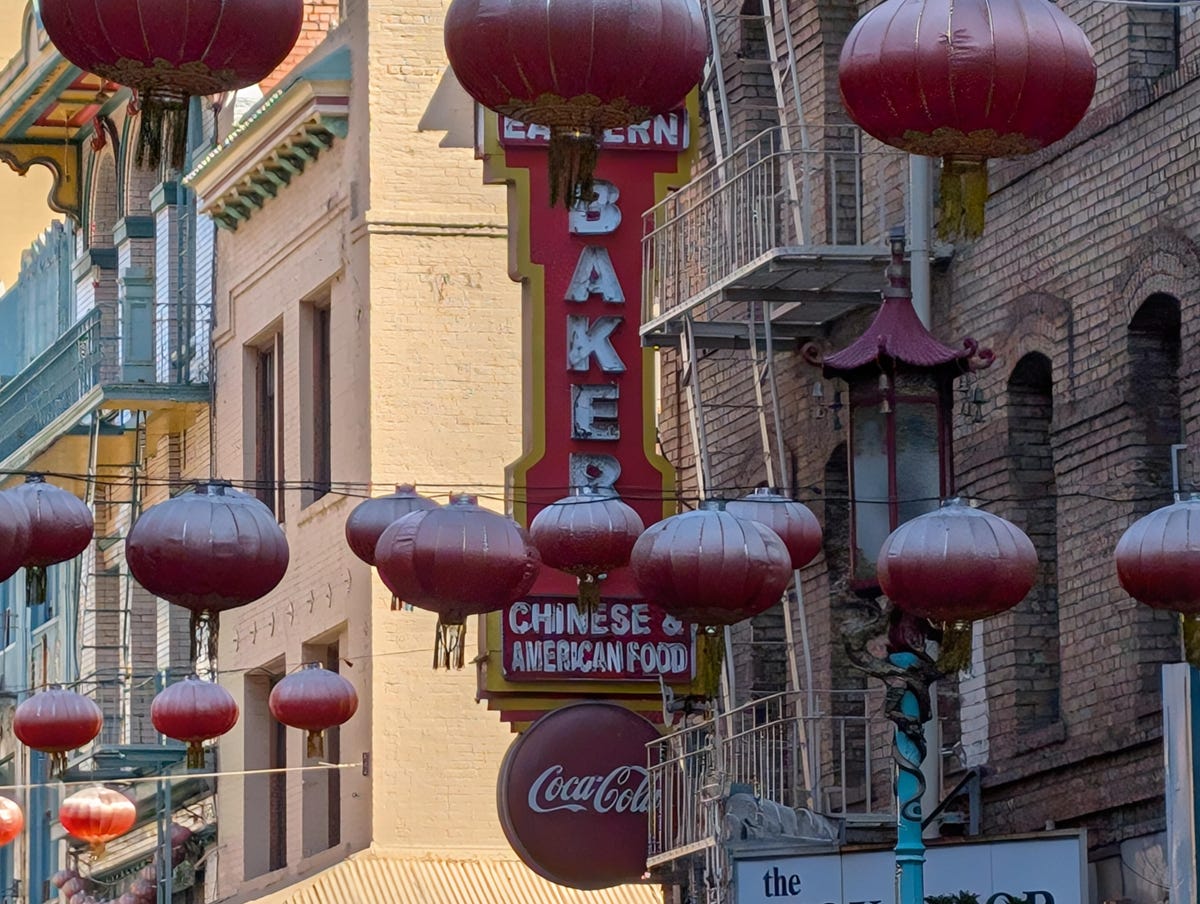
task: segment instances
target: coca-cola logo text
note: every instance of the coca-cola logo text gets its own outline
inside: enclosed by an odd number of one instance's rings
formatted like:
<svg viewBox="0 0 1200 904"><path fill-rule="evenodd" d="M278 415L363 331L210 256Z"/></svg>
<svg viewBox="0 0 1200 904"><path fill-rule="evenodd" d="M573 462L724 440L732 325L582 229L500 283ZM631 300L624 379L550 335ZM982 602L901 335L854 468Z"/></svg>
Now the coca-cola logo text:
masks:
<svg viewBox="0 0 1200 904"><path fill-rule="evenodd" d="M648 813L650 790L648 772L643 766L618 766L605 775L571 776L564 777L563 765L552 765L540 774L530 787L527 800L530 809L541 814L564 810L575 812L591 811L599 814L610 813Z"/></svg>

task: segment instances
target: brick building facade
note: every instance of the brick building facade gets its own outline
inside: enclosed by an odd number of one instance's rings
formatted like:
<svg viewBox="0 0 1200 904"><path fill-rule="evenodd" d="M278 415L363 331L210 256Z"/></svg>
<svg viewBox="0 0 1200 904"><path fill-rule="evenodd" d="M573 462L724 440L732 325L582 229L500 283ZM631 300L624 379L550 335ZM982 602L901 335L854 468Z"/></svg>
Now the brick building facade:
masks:
<svg viewBox="0 0 1200 904"><path fill-rule="evenodd" d="M996 362L977 376L985 403L982 418L955 416L957 491L1021 526L1034 541L1040 560L1039 582L1023 604L977 629L973 668L940 684L946 789L971 767L983 767L981 825L987 834L1037 832L1051 826L1088 828L1094 900L1160 901L1165 893L1165 819L1160 666L1182 659L1177 617L1137 605L1118 586L1112 557L1116 542L1133 519L1171 501L1173 446L1191 444L1200 405L1200 383L1187 355L1195 343L1200 224L1189 202L1200 159L1196 152L1200 25L1191 11L1072 1L1062 7L1085 29L1096 51L1099 85L1087 118L1067 139L1033 156L992 166L986 231L979 240L934 248L932 332L948 343L969 335L996 352ZM871 307L849 305L846 314L777 344L772 360L781 403L784 479L817 512L825 529L825 552L802 573L814 670L819 687L852 687L861 681L841 655L839 623L856 597L846 589L847 493L845 415L830 406L840 388L804 362L800 347L812 341L825 353L844 347L870 323ZM768 29L783 48L784 24L750 1L714 4L729 107L707 121L708 158L781 121L769 63ZM745 350L701 349L700 368L714 495L737 495L766 480ZM855 17L844 4L793 3L790 24L796 80L783 79L784 123L846 124L836 85L837 53ZM740 698L782 690L787 677L779 611L743 626L735 637ZM663 445L685 482L696 486L682 354L663 349ZM713 297L714 319L745 320L747 301L728 292ZM1192 489L1184 450L1182 490ZM888 211L892 225L904 225L903 211Z"/></svg>

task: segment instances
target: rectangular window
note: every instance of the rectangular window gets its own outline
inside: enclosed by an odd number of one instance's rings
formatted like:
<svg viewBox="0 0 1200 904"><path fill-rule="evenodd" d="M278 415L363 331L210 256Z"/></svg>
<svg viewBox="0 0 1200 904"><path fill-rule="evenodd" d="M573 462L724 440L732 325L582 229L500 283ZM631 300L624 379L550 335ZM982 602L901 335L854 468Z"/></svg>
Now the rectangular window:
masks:
<svg viewBox="0 0 1200 904"><path fill-rule="evenodd" d="M331 452L332 430L331 392L332 378L330 333L331 314L329 306L312 308L312 445L310 501L314 501L328 493L331 485Z"/></svg>
<svg viewBox="0 0 1200 904"><path fill-rule="evenodd" d="M287 862L287 773L281 772L246 776L244 786L244 818L246 826L259 826L259 831L246 833L244 843L244 878L250 879L284 867ZM244 703L242 720L245 725L243 755L244 769L253 770L286 768L286 729L270 715L268 703L270 691L282 676L284 663L280 660L246 674L244 681Z"/></svg>
<svg viewBox="0 0 1200 904"><path fill-rule="evenodd" d="M284 479L283 456L283 423L282 412L284 403L281 370L283 345L282 334L277 333L265 344L258 347L254 355L254 451L253 474L257 497L272 510L281 523L284 519L284 495L280 489Z"/></svg>

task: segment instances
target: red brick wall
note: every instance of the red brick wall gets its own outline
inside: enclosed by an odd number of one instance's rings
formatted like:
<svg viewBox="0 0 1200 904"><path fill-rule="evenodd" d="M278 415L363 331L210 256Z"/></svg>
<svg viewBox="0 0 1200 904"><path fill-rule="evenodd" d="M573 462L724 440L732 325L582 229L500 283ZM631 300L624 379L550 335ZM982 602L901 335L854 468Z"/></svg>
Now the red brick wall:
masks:
<svg viewBox="0 0 1200 904"><path fill-rule="evenodd" d="M339 0L305 0L305 13L300 35L291 53L269 77L259 84L265 96L278 84L312 51L339 22Z"/></svg>

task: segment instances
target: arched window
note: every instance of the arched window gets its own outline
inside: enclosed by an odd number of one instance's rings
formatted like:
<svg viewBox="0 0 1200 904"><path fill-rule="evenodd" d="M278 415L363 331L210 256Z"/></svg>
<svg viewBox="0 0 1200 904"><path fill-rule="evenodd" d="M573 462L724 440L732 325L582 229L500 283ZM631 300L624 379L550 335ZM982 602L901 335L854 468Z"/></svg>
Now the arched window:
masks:
<svg viewBox="0 0 1200 904"><path fill-rule="evenodd" d="M1031 592L1012 614L1012 635L1016 684L1014 700L1018 724L1025 729L1043 728L1060 720L1061 659L1057 562L1057 493L1051 437L1053 413L1053 386L1051 362L1044 354L1030 353L1020 359L1009 378L1007 386L1007 424L1011 488L1016 499L1012 517L1034 542L1039 564L1038 581Z"/></svg>

